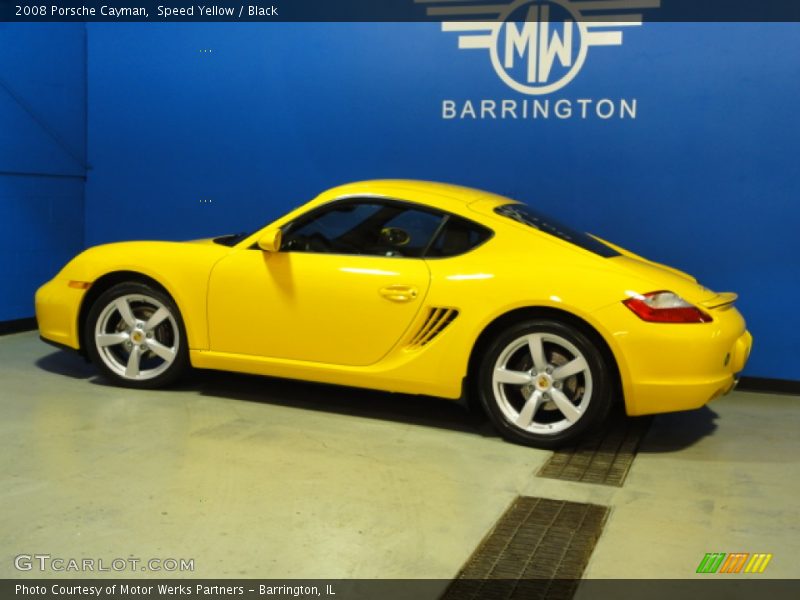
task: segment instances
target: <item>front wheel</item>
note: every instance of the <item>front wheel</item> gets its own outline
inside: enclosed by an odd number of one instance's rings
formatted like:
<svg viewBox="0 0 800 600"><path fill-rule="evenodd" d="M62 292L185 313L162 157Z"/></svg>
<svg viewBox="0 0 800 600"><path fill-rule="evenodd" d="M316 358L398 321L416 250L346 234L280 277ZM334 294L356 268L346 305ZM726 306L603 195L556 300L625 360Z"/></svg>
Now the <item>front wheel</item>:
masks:
<svg viewBox="0 0 800 600"><path fill-rule="evenodd" d="M590 338L577 328L558 321L541 319L525 321L503 331L490 342L479 364L478 389L481 402L499 433L509 441L544 448L553 448L573 441L606 418L611 405L612 386L607 360Z"/></svg>
<svg viewBox="0 0 800 600"><path fill-rule="evenodd" d="M189 362L185 330L177 306L167 294L153 287L140 283L131 282L117 285L101 294L90 309L85 325L84 336L89 356L106 377L117 383L130 387L141 388L158 388L173 382L186 371Z"/></svg>

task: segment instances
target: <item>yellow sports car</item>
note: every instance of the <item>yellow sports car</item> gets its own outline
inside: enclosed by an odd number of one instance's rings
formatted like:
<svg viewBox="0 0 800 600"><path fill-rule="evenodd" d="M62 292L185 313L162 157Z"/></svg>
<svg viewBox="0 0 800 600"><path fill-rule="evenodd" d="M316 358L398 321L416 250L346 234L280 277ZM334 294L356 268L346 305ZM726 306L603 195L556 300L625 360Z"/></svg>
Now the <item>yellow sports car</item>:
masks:
<svg viewBox="0 0 800 600"><path fill-rule="evenodd" d="M174 382L189 366L309 380L454 399L473 393L504 438L527 445L551 447L570 441L600 423L614 402L623 402L629 416L697 408L731 390L748 357L752 339L734 305L736 294L711 292L685 273L647 260L599 238L572 229L515 200L474 189L428 182L391 180L356 183L334 188L255 232L192 242L124 242L89 248L36 293L36 311L42 339L83 352L111 380L130 387L153 388Z"/></svg>

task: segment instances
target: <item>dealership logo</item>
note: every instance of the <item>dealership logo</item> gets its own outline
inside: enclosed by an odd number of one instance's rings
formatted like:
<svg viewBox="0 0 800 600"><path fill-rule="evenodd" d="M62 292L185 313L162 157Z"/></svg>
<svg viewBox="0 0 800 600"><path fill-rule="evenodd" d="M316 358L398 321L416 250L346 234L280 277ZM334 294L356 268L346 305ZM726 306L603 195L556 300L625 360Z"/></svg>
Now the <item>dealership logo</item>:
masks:
<svg viewBox="0 0 800 600"><path fill-rule="evenodd" d="M704 574L718 574L763 573L772 558L773 555L768 553L740 553L706 553L697 568L695 573Z"/></svg>
<svg viewBox="0 0 800 600"><path fill-rule="evenodd" d="M590 48L600 46L622 46L624 29L642 25L642 14L633 11L660 7L660 0L516 0L510 3L492 3L470 4L478 0L464 0L456 5L447 0L416 0L420 2L442 5L427 7L428 15L446 19L442 24L442 31L458 34L458 48L462 50L481 50L488 53L493 67L499 78L512 89L527 95L546 95L561 89L573 80L584 67ZM493 20L474 20L490 16ZM465 21L454 21L463 16Z"/></svg>

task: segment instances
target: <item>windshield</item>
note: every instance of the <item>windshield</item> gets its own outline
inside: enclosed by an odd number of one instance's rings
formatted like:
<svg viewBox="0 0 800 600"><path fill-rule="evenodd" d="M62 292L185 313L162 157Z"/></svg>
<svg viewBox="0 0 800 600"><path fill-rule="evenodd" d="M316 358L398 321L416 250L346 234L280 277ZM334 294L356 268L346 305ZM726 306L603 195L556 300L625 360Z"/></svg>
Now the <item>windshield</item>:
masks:
<svg viewBox="0 0 800 600"><path fill-rule="evenodd" d="M620 255L617 251L586 233L578 231L534 210L525 204L517 203L515 204L508 204L495 208L496 213L522 223L599 255L607 258Z"/></svg>

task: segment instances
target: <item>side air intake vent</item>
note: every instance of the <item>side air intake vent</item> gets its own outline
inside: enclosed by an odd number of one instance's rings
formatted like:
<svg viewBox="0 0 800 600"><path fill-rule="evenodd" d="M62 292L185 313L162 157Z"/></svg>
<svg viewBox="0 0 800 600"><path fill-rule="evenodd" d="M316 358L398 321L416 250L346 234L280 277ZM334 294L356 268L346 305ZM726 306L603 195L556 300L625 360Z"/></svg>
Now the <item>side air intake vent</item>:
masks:
<svg viewBox="0 0 800 600"><path fill-rule="evenodd" d="M425 321L421 327L408 344L408 349L416 349L424 347L434 339L458 316L458 311L451 308L431 308Z"/></svg>

